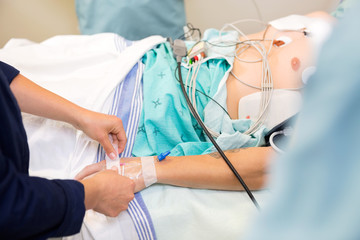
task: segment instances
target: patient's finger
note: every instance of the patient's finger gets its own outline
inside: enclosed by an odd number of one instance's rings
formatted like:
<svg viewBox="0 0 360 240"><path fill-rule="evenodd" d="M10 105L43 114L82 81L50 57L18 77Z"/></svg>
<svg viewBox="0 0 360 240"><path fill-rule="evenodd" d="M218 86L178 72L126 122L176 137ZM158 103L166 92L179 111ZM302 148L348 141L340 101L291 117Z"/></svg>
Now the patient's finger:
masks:
<svg viewBox="0 0 360 240"><path fill-rule="evenodd" d="M81 180L93 174L103 170L106 168L106 163L104 159L103 161L93 164L87 166L80 171L74 178L76 180Z"/></svg>
<svg viewBox="0 0 360 240"><path fill-rule="evenodd" d="M117 167L116 166L112 166L111 169L112 170L116 172L118 172L119 171Z"/></svg>

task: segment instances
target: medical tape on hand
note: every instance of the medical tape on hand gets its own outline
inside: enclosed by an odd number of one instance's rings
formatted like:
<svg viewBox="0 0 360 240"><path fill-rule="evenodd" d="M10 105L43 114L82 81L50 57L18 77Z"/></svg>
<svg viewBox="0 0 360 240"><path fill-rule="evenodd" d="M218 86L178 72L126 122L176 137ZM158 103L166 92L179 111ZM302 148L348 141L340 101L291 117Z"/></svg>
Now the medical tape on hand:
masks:
<svg viewBox="0 0 360 240"><path fill-rule="evenodd" d="M147 187L157 182L156 170L155 168L154 157L141 157L142 168L142 172L145 186Z"/></svg>
<svg viewBox="0 0 360 240"><path fill-rule="evenodd" d="M116 156L117 157L113 160L109 158L107 154L106 154L105 158L106 164L106 169L112 169L112 167L116 167L118 169L118 173L121 174L120 161L120 159L118 153L118 145L115 143L110 142L115 150Z"/></svg>

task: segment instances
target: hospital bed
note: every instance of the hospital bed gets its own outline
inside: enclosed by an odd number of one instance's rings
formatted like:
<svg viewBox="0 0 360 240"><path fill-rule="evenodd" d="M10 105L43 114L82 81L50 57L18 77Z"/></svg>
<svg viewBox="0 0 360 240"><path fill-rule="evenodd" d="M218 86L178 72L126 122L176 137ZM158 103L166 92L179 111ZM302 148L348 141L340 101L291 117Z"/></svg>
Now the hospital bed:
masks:
<svg viewBox="0 0 360 240"><path fill-rule="evenodd" d="M141 76L143 68L140 58L147 50L164 41L162 37L155 36L136 42L130 42L114 34L99 34L91 36L57 36L40 43L36 43L22 39L12 39L0 51L0 58L19 69L21 73L42 86L70 100L83 107L96 111L113 114L122 118L129 142L136 136L137 122L130 120L131 116L136 117L141 113L134 111L142 96L137 95L141 86ZM257 211L246 194L240 192L193 189L156 184L138 193L129 206L129 210L121 214L116 218L110 218L92 211L87 211L82 228L80 233L65 239L238 239ZM103 159L105 155L98 143L90 139L86 135L67 124L23 113L23 120L27 132L30 149L30 174L53 179L64 179L73 178L83 167ZM265 190L254 193L260 204L263 204L269 192ZM131 153L131 144L128 144L124 152ZM121 104L130 100L134 100L128 105ZM126 91L131 88L138 90Z"/></svg>

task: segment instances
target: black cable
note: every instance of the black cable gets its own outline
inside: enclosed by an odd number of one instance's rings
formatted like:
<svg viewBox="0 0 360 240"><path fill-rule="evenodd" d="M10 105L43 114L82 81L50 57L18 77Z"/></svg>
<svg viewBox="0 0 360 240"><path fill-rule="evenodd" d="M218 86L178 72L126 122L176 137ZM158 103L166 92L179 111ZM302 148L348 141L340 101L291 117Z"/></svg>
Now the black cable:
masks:
<svg viewBox="0 0 360 240"><path fill-rule="evenodd" d="M258 203L250 190L240 175L232 164L218 145L205 126L197 113L192 105L190 100L186 92L184 83L183 83L181 71L181 62L177 61L178 74L182 91L185 98L188 106L193 115L198 123L203 129L205 133L208 137L221 156L224 160L231 170L243 187L254 204L257 209L260 210L260 207Z"/></svg>
<svg viewBox="0 0 360 240"><path fill-rule="evenodd" d="M187 25L186 25L188 29L188 31L187 32L183 32L185 33L181 35L176 39L180 39L185 40L185 36L188 35L193 36L196 31L198 35L198 38L201 39L202 33L201 35L201 30L199 28L195 28L191 23L187 23Z"/></svg>

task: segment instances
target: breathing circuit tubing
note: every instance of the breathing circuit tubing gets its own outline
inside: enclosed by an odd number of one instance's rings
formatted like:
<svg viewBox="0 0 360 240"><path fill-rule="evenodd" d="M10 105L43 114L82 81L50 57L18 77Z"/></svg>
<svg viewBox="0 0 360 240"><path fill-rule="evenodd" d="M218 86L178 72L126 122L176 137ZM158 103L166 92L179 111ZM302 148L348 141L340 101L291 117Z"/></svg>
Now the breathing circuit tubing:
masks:
<svg viewBox="0 0 360 240"><path fill-rule="evenodd" d="M260 207L258 203L250 190L240 175L221 149L212 136L200 118L198 114L191 103L191 102L186 92L184 83L183 82L181 70L181 58L179 59L178 57L183 57L178 55L177 54L177 66L180 85L181 85L181 89L186 100L188 106L192 114L212 143L219 153L231 170L235 176L241 184L248 195L257 209L260 210Z"/></svg>

